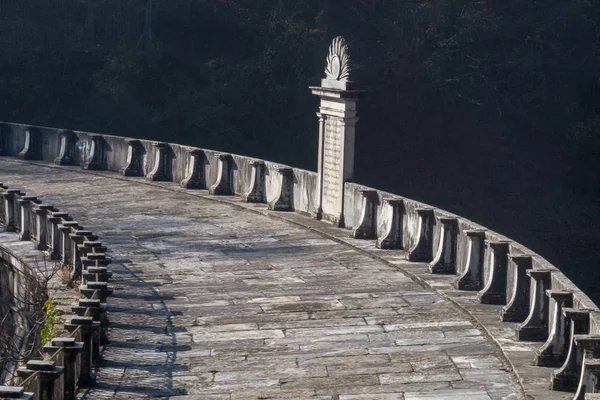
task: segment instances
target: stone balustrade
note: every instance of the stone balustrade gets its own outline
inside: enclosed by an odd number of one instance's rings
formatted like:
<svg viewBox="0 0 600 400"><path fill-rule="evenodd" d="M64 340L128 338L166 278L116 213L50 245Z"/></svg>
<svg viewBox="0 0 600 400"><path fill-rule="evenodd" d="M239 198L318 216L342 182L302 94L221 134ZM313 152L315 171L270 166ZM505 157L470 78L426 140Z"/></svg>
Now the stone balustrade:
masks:
<svg viewBox="0 0 600 400"><path fill-rule="evenodd" d="M498 313L497 318L515 329L515 340L540 343L533 364L556 368L551 376L552 389L575 392L575 399L589 398L598 390L600 327L600 310L561 271L539 255L506 237L461 217L425 204L348 181L343 183L343 206L336 224L348 229L352 240L370 240L377 251L396 251L410 261L424 265L431 274L450 276L456 289L472 293L476 300ZM316 173L256 159L174 144L152 142L147 140L70 131L67 139L62 130L5 123L0 125L6 134L5 155L16 156L25 152L28 160L51 162L60 159L87 169L114 171L133 178L175 182L184 190L204 190L215 196L240 196L243 201L266 204L270 210L291 211L318 217L319 178ZM81 279L80 292L85 298L72 306L75 316L67 324L70 330L80 329L82 358L79 381L89 383L91 361L97 347L94 341L106 340L106 299L112 292L108 267L111 261L101 243L68 215L10 188L2 187L1 218L6 230L18 232L24 240L31 239L42 250L71 268L74 279Z"/></svg>
<svg viewBox="0 0 600 400"><path fill-rule="evenodd" d="M81 279L79 290L83 298L72 304L73 317L65 316L66 322L64 327L69 336L53 338L43 346L44 359L38 360L34 359L30 360L15 372L21 381L16 387L0 386L0 398L43 400L75 399L78 388L94 385L93 363L100 358L100 345L108 342L107 298L111 295L114 289L109 284L112 274L107 267L112 260L106 254L107 249L91 231L86 230L67 213L61 212L53 206L44 205L40 199L28 196L22 191L9 188L0 183L0 222L6 231L16 232L21 240L31 240L37 250L44 251L49 258L59 261L63 269L75 280ZM66 154L72 157L74 151L62 149L59 164L64 165L67 161ZM0 256L12 265L16 260L7 251L1 251ZM71 140L62 140L63 144L74 142ZM37 143L30 141L30 145Z"/></svg>

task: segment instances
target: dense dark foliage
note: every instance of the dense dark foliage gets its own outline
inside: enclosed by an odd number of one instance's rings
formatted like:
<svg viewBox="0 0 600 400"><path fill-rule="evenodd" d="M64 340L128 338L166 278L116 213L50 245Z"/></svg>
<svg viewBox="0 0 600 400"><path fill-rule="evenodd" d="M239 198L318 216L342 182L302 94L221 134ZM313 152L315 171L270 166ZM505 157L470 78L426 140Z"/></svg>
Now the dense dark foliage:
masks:
<svg viewBox="0 0 600 400"><path fill-rule="evenodd" d="M242 153L313 169L316 155L316 102L306 87L319 83L328 44L333 36L343 35L350 41L355 81L370 94L361 104L362 121L359 127L357 179L364 183L398 192L460 213L520 240L554 261L593 296L596 260L591 258L600 241L598 200L600 192L600 2L590 0L490 1L426 0L177 0L64 0L44 1L0 0L0 119L159 139Z"/></svg>

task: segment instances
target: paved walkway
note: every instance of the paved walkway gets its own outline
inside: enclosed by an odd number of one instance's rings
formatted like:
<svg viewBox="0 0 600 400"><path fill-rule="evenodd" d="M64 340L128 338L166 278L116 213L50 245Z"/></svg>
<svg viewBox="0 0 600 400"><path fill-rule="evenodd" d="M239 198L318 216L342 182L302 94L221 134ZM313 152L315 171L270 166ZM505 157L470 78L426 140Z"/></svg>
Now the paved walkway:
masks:
<svg viewBox="0 0 600 400"><path fill-rule="evenodd" d="M467 314L389 265L354 247L325 237L309 229L231 204L184 194L171 183L161 187L146 184L142 179L124 181L112 173L92 174L73 169L37 166L12 160L0 160L0 181L31 194L72 214L82 226L97 233L112 253L115 295L109 299L111 344L105 349L103 364L98 372L98 386L82 396L89 399L115 398L120 399L184 396L188 399L421 399L516 399L522 396L498 355L498 347L471 322Z"/></svg>

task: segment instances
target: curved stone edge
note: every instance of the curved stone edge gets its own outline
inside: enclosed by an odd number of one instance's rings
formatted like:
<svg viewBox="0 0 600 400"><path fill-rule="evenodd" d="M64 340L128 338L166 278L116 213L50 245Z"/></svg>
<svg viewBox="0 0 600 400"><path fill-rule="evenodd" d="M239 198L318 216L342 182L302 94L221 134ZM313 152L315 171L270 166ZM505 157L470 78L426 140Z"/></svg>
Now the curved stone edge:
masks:
<svg viewBox="0 0 600 400"><path fill-rule="evenodd" d="M507 261L520 256L531 257L531 270L550 271L550 284L536 298L545 303L545 290L550 289L571 292L573 297L573 308L595 310L591 318L591 334L600 332L600 319L595 315L599 308L558 269L538 254L502 235L466 219L432 206L354 183L346 182L343 189L344 204L342 218L347 229L354 229L359 226L364 202L359 195L361 190L375 191L379 200L375 212L378 223L376 236L380 240L384 234L381 230L389 225L386 214L382 212L383 198L394 198L402 201L404 210L401 227L396 235L403 238L397 247L402 251L409 260L427 262L431 257L430 249L439 249L440 233L440 218L457 219L458 231L455 274L464 275L468 260L471 256L468 231L481 231L484 236L484 247L481 255L473 266L479 278L474 286L457 284L460 289L479 290L480 302L504 305L523 293L514 293L515 270L510 261L499 263L494 261L491 249L493 244L507 243ZM174 144L166 144L171 155L168 162L172 181L179 182L187 177L190 149L205 153L204 168L207 187L219 184L220 158L223 153ZM3 130L8 125L10 129L7 154L15 156L20 152L29 131L33 128L44 136L41 159L49 162L58 154L57 147L60 130L56 129L3 123ZM303 214L310 214L314 209L317 177L314 172L292 168L293 205L292 210ZM130 138L75 132L80 141L98 143L100 135L106 151L98 157L106 161L106 170L119 171L127 161L125 146ZM249 192L255 159L236 155L231 155L231 194L242 195ZM280 194L281 181L277 172L282 168L290 168L279 164L265 162L265 183L268 202ZM430 218L427 222L433 234L423 234L423 210L433 210L434 220ZM87 153L85 144L75 157L85 168ZM147 152L158 143L140 139ZM550 312L544 314L550 332L555 321L550 321ZM151 165L144 165L145 176L151 175ZM427 248L426 257L419 251L412 255L419 248ZM508 275L505 280L498 278L499 272ZM545 341L548 335L540 335L536 340ZM520 337L521 328L517 328L516 337Z"/></svg>
<svg viewBox="0 0 600 400"><path fill-rule="evenodd" d="M36 196L28 196L20 190L10 188L0 183L0 220L5 232L12 232L21 241L31 241L34 245L31 250L39 253L44 261L52 260L69 275L71 285L80 282L78 289L80 298L70 305L73 314L64 316L63 332L67 332L69 336L53 338L40 349L45 355L42 360L31 359L15 371L22 385L29 387L28 382L38 380L31 393L24 391L22 387L8 387L0 386L0 393L6 392L36 399L41 398L43 393L52 392L55 384L60 384L60 399L73 398L79 388L92 386L95 382L93 364L101 359L101 345L108 343L107 299L115 289L108 283L113 274L107 269L112 260L106 254L107 249L91 231L86 230L68 214L50 205L44 205ZM0 257L14 267L36 271L33 266L5 246L0 245ZM54 357L58 351L63 353L63 357ZM45 378L39 379L42 370Z"/></svg>

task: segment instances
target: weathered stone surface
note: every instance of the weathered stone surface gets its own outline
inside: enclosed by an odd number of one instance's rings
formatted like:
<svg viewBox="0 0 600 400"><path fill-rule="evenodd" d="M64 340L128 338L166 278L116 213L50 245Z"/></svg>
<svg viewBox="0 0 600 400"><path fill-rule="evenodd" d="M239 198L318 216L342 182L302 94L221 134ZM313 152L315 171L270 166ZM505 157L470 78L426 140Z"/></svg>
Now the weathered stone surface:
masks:
<svg viewBox="0 0 600 400"><path fill-rule="evenodd" d="M111 342L105 349L103 366L98 371L97 386L89 390L84 398L137 398L183 396L192 399L325 398L398 399L509 398L523 394L514 386L495 345L463 311L431 289L418 284L392 265L413 268L407 261L395 261L395 252L364 251L340 242L348 239L348 231L334 229L335 240L295 224L325 231L324 223L286 212L285 217L271 218L261 214L282 215L266 211L266 206L246 205L235 200L210 201L205 193L189 192L169 183L145 183L108 173L90 174L54 166L52 183L47 180L48 170L29 163L0 160L4 182L26 181L29 194L38 194L70 213L101 238L103 244L111 251L114 294L108 301L111 323L109 334ZM389 263L372 255L384 253ZM64 196L64 187L70 187L71 196ZM549 392L545 399L560 399Z"/></svg>

